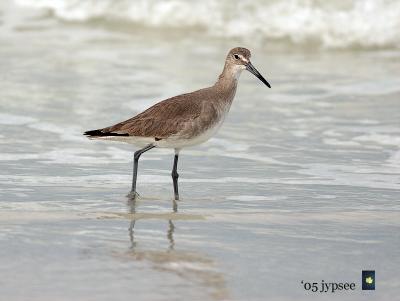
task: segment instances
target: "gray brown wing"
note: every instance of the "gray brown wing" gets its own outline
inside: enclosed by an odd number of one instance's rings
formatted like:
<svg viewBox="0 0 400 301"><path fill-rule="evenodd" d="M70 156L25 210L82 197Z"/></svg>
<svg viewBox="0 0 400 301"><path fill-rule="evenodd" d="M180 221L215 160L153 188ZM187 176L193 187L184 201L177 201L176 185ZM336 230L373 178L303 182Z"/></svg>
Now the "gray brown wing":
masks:
<svg viewBox="0 0 400 301"><path fill-rule="evenodd" d="M86 132L85 134L91 136L129 136L152 137L162 139L177 133L183 129L187 123L198 118L201 112L202 108L201 102L195 96L193 99L193 93L184 94L161 101L143 112L127 120L106 128L98 130Z"/></svg>

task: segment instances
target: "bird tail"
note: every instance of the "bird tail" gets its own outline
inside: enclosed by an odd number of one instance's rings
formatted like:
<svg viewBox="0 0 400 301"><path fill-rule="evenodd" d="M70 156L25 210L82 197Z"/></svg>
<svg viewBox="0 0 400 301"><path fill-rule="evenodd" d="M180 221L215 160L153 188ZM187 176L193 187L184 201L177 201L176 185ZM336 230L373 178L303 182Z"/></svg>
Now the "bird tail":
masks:
<svg viewBox="0 0 400 301"><path fill-rule="evenodd" d="M99 129L95 130L90 130L83 133L83 135L87 136L89 138L105 137L114 136L129 136L129 134L125 133L118 133L105 131L102 129Z"/></svg>
<svg viewBox="0 0 400 301"><path fill-rule="evenodd" d="M92 137L96 137L103 136L106 134L101 131L102 130L96 129L98 130L90 130L83 133L83 135L90 137L88 138Z"/></svg>

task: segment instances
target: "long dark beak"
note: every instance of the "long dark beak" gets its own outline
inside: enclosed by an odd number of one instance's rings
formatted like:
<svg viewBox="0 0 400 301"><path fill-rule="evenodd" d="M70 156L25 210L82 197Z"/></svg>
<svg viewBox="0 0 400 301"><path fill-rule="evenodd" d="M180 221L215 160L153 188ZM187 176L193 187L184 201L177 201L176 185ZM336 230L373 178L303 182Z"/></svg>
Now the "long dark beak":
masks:
<svg viewBox="0 0 400 301"><path fill-rule="evenodd" d="M270 88L271 88L271 86L267 81L258 71L251 63L250 61L245 65L247 70L253 74L258 78L267 86Z"/></svg>

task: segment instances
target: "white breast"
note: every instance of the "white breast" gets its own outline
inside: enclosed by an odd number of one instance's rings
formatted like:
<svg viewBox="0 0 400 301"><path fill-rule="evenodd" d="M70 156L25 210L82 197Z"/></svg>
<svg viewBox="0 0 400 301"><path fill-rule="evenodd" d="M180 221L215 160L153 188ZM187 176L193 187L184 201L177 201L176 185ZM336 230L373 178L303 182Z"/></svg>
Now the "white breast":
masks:
<svg viewBox="0 0 400 301"><path fill-rule="evenodd" d="M174 135L165 139L160 140L155 142L155 146L163 148L175 148L179 149L196 145L200 144L208 140L217 133L217 132L222 125L224 121L226 113L221 116L218 122L198 135L190 138L181 137L178 135Z"/></svg>

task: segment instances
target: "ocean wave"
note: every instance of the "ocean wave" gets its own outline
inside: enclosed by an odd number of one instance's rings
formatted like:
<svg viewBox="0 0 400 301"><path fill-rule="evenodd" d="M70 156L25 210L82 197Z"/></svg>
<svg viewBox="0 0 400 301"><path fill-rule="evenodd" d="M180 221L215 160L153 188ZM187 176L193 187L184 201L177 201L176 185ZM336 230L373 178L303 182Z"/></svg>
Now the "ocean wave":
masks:
<svg viewBox="0 0 400 301"><path fill-rule="evenodd" d="M345 0L333 1L311 0L276 0L270 1L256 0L252 1L248 0L235 1L225 0L209 0L197 1L173 0L169 1L155 0L139 0L135 1L121 0L105 0L101 1L91 0L14 0L20 5L24 6L49 9L59 18L70 21L86 21L94 19L114 20L139 24L154 27L184 28L197 27L203 28L210 35L220 37L232 37L252 40L256 37L267 40L289 40L295 44L316 43L328 48L345 48L352 47L375 48L400 48L400 1L392 0Z"/></svg>

